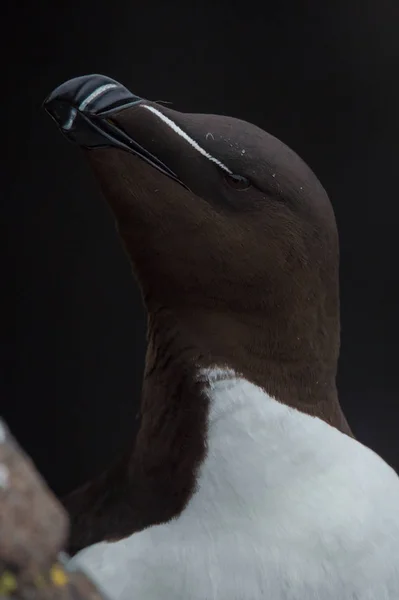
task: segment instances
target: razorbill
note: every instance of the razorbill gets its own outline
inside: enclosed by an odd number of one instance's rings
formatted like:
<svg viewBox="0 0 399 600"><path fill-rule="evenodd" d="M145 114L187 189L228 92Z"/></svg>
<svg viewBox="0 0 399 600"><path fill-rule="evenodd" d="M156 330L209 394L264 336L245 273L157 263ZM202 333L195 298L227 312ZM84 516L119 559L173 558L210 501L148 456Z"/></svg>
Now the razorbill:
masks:
<svg viewBox="0 0 399 600"><path fill-rule="evenodd" d="M378 455L354 439L337 400L336 377L339 342L338 238L333 210L322 185L303 161L287 146L252 124L224 116L182 113L135 96L118 82L100 75L88 75L64 83L47 98L45 107L67 137L81 146L110 207L142 292L148 315L148 344L141 402L141 426L136 441L119 463L66 500L72 519L72 549L81 550L74 559L116 600L399 600L399 477Z"/></svg>

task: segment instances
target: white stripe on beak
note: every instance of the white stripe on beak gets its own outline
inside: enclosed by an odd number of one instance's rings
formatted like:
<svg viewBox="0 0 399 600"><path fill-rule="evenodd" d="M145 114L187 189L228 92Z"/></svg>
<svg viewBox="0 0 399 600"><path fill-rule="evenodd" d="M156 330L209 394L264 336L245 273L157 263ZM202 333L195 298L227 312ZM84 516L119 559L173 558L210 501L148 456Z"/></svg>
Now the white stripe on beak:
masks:
<svg viewBox="0 0 399 600"><path fill-rule="evenodd" d="M68 131L72 126L76 116L77 112L83 110L94 100L101 95L105 93L111 89L118 87L117 84L108 83L110 84L105 84L97 88L86 97L79 105L78 109L72 107L69 118L63 128Z"/></svg>

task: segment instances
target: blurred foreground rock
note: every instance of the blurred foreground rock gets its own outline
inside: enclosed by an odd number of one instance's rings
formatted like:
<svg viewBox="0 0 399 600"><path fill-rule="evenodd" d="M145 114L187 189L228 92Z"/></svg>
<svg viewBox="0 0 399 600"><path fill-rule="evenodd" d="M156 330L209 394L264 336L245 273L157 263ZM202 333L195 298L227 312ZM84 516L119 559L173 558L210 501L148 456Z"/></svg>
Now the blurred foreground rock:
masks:
<svg viewBox="0 0 399 600"><path fill-rule="evenodd" d="M84 573L68 569L68 557L62 553L68 534L68 519L65 512L36 470L31 460L25 455L11 435L3 421L0 420L0 599L43 600L105 600L103 596Z"/></svg>

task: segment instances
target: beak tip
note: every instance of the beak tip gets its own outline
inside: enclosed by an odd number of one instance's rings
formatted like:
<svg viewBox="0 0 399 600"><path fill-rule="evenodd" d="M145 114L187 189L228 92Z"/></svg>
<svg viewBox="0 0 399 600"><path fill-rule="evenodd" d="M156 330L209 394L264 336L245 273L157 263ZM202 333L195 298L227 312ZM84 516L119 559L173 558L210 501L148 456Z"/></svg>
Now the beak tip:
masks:
<svg viewBox="0 0 399 600"><path fill-rule="evenodd" d="M104 75L93 74L78 77L68 80L57 87L45 98L42 104L43 109L55 120L62 130L69 129L70 116L77 113L89 117L100 117L141 101L141 98L131 93L126 87L114 80Z"/></svg>

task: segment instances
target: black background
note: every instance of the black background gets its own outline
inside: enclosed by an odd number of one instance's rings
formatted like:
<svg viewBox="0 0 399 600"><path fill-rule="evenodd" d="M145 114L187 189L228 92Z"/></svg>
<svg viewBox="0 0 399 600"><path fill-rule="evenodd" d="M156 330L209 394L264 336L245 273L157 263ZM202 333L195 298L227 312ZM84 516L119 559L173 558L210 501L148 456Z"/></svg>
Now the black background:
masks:
<svg viewBox="0 0 399 600"><path fill-rule="evenodd" d="M5 245L3 274L4 321L2 414L56 492L64 493L103 468L134 436L145 344L145 316L140 297L115 230L112 218L77 149L66 142L40 107L43 99L56 85L71 77L98 71L119 80L137 94L155 100L169 101L180 111L225 113L251 121L285 141L309 163L328 191L335 207L341 242L342 347L338 380L342 405L357 436L399 469L398 419L399 415L398 373L399 299L398 250L399 44L399 3L395 0L334 1L227 2L197 3L117 1L10 3L7 42L3 54L2 161L5 178L1 220Z"/></svg>

